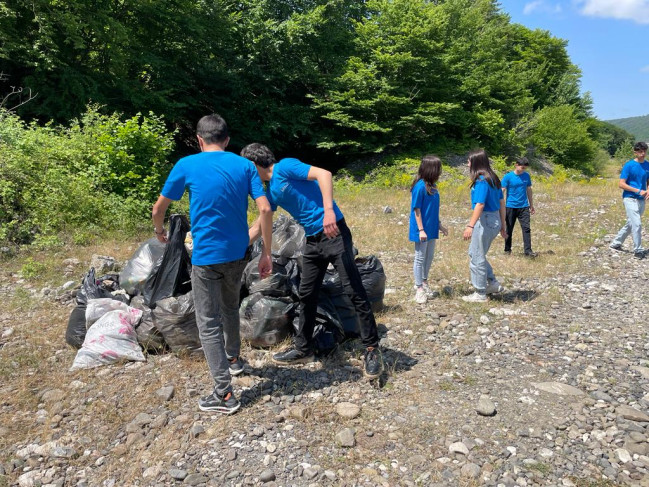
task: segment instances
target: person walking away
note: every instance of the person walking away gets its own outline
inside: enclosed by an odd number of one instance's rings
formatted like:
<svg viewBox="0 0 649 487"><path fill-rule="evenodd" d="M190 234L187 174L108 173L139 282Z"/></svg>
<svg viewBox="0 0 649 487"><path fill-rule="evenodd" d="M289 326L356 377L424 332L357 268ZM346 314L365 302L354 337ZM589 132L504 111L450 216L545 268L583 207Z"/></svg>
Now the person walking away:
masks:
<svg viewBox="0 0 649 487"><path fill-rule="evenodd" d="M622 196L627 216L626 222L610 245L612 250L621 250L625 239L632 234L634 257L642 260L645 256L645 251L641 244L642 230L641 218L645 209L645 201L649 196L647 190L647 180L649 168L649 163L645 159L648 147L645 142L637 142L634 146L634 158L625 163L621 172L618 187L623 190Z"/></svg>
<svg viewBox="0 0 649 487"><path fill-rule="evenodd" d="M197 325L204 354L215 385L212 393L198 400L199 410L232 414L241 406L232 391L231 376L243 371L240 356L239 290L242 272L247 262L248 232L247 216L248 196L252 196L260 213L259 224L264 243L258 271L262 277L269 275L272 267L270 255L272 232L272 212L256 170L248 160L225 150L229 142L229 132L225 120L217 114L202 117L197 126L197 137L201 152L181 159L175 165L169 175L152 212L155 233L159 241L167 243L167 233L163 226L166 211L171 202L179 200L187 189L189 193L191 229L193 240L192 267L192 285Z"/></svg>
<svg viewBox="0 0 649 487"><path fill-rule="evenodd" d="M510 255L511 251L513 230L517 219L521 227L523 238L524 256L533 258L538 256L532 249L531 239L530 216L535 214L535 209L533 204L532 181L527 169L529 165L527 158L523 157L517 160L513 171L508 172L503 178L501 182L506 201L506 218L505 216L507 237L505 240L505 245L504 252Z"/></svg>
<svg viewBox="0 0 649 487"><path fill-rule="evenodd" d="M440 204L440 197L436 184L441 174L442 168L441 160L437 156L431 155L426 155L422 159L416 176L411 186L411 209L409 225L409 240L415 243L415 251L413 269L415 285L415 302L423 305L431 292L428 283L428 277L440 231L444 236L448 235L448 230L441 223L439 218Z"/></svg>
<svg viewBox="0 0 649 487"><path fill-rule="evenodd" d="M333 264L340 277L344 290L351 300L359 317L361 341L365 347L363 373L369 379L380 377L383 367L376 322L354 258L352 235L339 208L333 199L333 185L331 172L305 163L293 158L286 158L277 162L269 147L254 142L243 149L241 155L254 163L262 181L267 183L267 195L274 212L281 205L305 230L306 239L299 291L299 322L293 348L273 355L272 360L280 364L292 364L310 362L314 360L314 344L313 337L319 292L329 263ZM251 241L259 235L258 221L250 229Z"/></svg>
<svg viewBox="0 0 649 487"><path fill-rule="evenodd" d="M488 294L502 292L503 288L495 276L491 264L486 260L486 255L495 237L500 233L503 238L507 238L505 223L505 207L500 180L491 167L487 153L483 150L479 150L470 154L467 163L469 169L471 181L471 200L473 212L463 234L464 240L471 240L469 249L471 282L475 289L474 293L461 297L466 302L486 302Z"/></svg>

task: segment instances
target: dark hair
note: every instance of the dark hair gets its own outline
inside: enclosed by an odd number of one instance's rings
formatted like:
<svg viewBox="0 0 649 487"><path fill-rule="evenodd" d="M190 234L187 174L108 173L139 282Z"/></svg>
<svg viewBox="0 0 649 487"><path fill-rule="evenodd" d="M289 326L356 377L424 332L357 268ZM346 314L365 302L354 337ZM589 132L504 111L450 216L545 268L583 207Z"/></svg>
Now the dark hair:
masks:
<svg viewBox="0 0 649 487"><path fill-rule="evenodd" d="M515 163L516 165L529 166L529 162L527 158L525 157L520 157L516 159Z"/></svg>
<svg viewBox="0 0 649 487"><path fill-rule="evenodd" d="M221 116L217 114L212 114L203 117L198 121L196 132L207 144L217 144L226 141L229 136L229 132L227 124Z"/></svg>
<svg viewBox="0 0 649 487"><path fill-rule="evenodd" d="M440 159L434 155L425 155L422 159L416 176L411 186L411 192L418 180L424 180L426 188L427 194L433 194L435 190L435 185L441 175L442 167L441 169L442 164Z"/></svg>
<svg viewBox="0 0 649 487"><path fill-rule="evenodd" d="M636 151L647 151L648 147L647 143L643 142L637 142L634 146L633 150Z"/></svg>
<svg viewBox="0 0 649 487"><path fill-rule="evenodd" d="M276 160L272 152L267 146L259 143L251 143L243 148L240 153L241 156L249 160L260 167L265 169L276 163Z"/></svg>
<svg viewBox="0 0 649 487"><path fill-rule="evenodd" d="M471 182L471 187L474 187L480 176L483 176L490 186L496 189L500 189L501 185L500 180L496 174L491 168L489 159L487 153L483 150L478 150L469 154L468 161L469 159L469 166Z"/></svg>

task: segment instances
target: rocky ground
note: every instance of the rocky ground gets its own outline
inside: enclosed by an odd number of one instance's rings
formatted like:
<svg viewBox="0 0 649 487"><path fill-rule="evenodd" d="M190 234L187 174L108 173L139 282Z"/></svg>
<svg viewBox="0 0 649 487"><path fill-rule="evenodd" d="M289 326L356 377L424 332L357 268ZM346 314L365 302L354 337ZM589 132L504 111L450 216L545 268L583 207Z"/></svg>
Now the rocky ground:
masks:
<svg viewBox="0 0 649 487"><path fill-rule="evenodd" d="M360 343L348 341L332 355L307 366L280 368L270 364L268 351L245 348L246 374L233 380L244 405L231 417L198 412L196 399L210 389L204 360L170 355L149 356L146 363L132 363L73 373L67 372L75 353L62 343L69 305L56 299L57 290L47 295L17 279L0 286L2 300L23 298L28 305L20 315L0 314L0 485L41 486L201 485L218 486L424 485L429 486L649 486L649 342L646 319L649 261L634 261L632 253L608 250L607 237L594 240L592 247L578 255L577 272L558 267L547 277L516 278L517 267L526 265L523 256L497 257L512 270L503 280L507 291L484 304L466 304L458 296L469 290L465 276L438 281L438 296L419 306L412 301L409 250L380 254L388 276L385 312L378 315L386 373L378 381L367 381L360 375ZM553 253L544 250L537 260L553 267Z"/></svg>

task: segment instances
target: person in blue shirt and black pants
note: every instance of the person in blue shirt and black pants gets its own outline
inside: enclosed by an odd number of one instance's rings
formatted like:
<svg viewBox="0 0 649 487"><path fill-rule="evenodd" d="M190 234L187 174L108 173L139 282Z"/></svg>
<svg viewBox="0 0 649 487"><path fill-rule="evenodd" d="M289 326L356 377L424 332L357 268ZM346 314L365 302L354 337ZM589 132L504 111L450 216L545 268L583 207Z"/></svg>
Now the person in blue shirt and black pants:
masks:
<svg viewBox="0 0 649 487"><path fill-rule="evenodd" d="M516 161L514 170L506 174L501 181L503 191L506 198L506 227L507 237L505 240L505 253L511 253L512 241L512 233L517 219L522 229L524 249L525 256L530 257L535 257L538 255L532 251L531 240L530 215L535 214L535 209L533 205L532 184L531 177L526 171L529 164L527 158L523 157Z"/></svg>

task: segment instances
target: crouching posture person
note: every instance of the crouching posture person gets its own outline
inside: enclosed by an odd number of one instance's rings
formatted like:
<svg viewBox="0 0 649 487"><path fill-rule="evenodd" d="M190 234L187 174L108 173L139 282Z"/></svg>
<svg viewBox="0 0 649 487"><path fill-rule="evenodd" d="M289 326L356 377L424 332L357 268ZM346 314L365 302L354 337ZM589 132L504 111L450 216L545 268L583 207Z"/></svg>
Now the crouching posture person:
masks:
<svg viewBox="0 0 649 487"><path fill-rule="evenodd" d="M232 392L231 377L243 371L240 356L239 290L242 272L247 263L246 252L249 240L247 219L248 195L252 197L260 212L259 225L264 244L259 264L260 275L264 277L270 273L272 266L270 255L272 232L272 213L254 164L236 154L224 151L229 141L228 128L224 119L215 114L201 118L197 127L197 137L202 152L180 159L170 173L152 212L155 233L159 241L167 243L167 234L163 224L166 211L171 202L182 197L186 189L189 191L191 228L193 238L192 269L192 285L197 325L202 346L215 386L213 393L201 398L198 403L201 410L231 414L238 410L241 405Z"/></svg>
<svg viewBox="0 0 649 487"><path fill-rule="evenodd" d="M299 292L300 306L299 328L294 339L294 348L274 355L272 361L282 364L308 363L314 359L313 335L319 292L328 264L332 263L339 274L343 287L354 305L359 318L362 342L365 347L363 374L369 378L377 378L382 372L382 358L378 347L379 341L375 319L354 258L352 236L340 210L333 199L332 175L329 171L305 164L294 158L287 158L276 162L274 155L266 146L256 143L246 146L240 154L255 164L261 180L267 183L266 193L273 211L280 205L305 229L306 241ZM259 220L250 228L250 236L253 240L259 236Z"/></svg>

